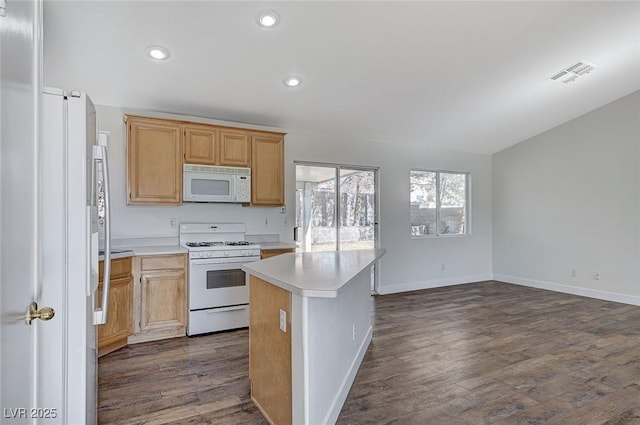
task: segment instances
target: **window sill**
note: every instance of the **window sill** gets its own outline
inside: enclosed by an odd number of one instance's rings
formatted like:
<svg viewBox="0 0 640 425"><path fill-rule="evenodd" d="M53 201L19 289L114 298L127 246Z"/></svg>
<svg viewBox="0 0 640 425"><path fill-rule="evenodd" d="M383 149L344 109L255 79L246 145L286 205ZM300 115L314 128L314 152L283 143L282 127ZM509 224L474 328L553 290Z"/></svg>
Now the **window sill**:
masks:
<svg viewBox="0 0 640 425"><path fill-rule="evenodd" d="M447 238L456 238L469 236L469 232L464 234L450 234L432 235L410 236L410 239L426 239Z"/></svg>

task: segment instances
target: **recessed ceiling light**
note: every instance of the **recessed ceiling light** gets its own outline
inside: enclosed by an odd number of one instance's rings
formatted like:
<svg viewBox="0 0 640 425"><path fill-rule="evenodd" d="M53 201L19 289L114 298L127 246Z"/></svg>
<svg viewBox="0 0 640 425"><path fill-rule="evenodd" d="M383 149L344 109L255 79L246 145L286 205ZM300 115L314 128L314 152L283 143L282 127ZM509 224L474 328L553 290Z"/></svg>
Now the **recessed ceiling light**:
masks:
<svg viewBox="0 0 640 425"><path fill-rule="evenodd" d="M273 27L278 24L280 18L278 14L273 11L262 11L258 16L258 24L265 28L269 28Z"/></svg>
<svg viewBox="0 0 640 425"><path fill-rule="evenodd" d="M283 81L286 86L290 87L294 87L298 86L302 83L302 79L300 77L294 76L287 76Z"/></svg>
<svg viewBox="0 0 640 425"><path fill-rule="evenodd" d="M145 49L145 51L149 57L150 56L152 59L159 60L163 60L167 59L170 55L168 50L165 48L161 46L150 46Z"/></svg>

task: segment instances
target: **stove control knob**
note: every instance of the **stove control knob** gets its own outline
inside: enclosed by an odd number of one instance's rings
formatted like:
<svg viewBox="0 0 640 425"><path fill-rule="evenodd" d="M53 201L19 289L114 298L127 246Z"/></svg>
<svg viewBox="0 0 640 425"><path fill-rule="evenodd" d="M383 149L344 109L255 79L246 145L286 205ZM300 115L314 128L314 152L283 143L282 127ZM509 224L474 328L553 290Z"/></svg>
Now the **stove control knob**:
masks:
<svg viewBox="0 0 640 425"><path fill-rule="evenodd" d="M227 257L230 255L229 252L224 252L224 256Z"/></svg>
<svg viewBox="0 0 640 425"><path fill-rule="evenodd" d="M210 258L213 257L213 252L208 252L207 251L206 256Z"/></svg>

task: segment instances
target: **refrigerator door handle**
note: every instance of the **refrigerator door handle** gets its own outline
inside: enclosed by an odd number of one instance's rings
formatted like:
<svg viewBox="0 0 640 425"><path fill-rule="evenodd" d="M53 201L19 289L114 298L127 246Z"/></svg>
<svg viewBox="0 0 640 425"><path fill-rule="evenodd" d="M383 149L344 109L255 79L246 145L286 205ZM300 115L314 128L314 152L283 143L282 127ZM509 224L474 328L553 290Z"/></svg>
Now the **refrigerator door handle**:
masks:
<svg viewBox="0 0 640 425"><path fill-rule="evenodd" d="M104 146L93 145L93 166L95 171L100 163L102 187L99 186L96 196L96 200L98 213L98 224L104 226L104 238L105 242L104 261L103 286L101 305L97 308L93 305L93 323L97 325L106 323L108 314L108 307L110 287L111 263L110 201L109 172L107 148Z"/></svg>

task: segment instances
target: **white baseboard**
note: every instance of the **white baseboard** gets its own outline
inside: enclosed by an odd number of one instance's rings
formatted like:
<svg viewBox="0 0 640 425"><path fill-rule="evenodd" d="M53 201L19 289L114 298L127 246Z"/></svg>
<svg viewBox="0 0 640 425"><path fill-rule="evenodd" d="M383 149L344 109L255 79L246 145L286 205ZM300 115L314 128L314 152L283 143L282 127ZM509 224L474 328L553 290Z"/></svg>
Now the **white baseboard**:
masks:
<svg viewBox="0 0 640 425"><path fill-rule="evenodd" d="M377 287L378 294L382 295L419 290L456 285L472 283L483 281L491 280L494 278L490 273L485 275L481 275L465 276L431 280L425 281L411 282L400 284L384 286Z"/></svg>
<svg viewBox="0 0 640 425"><path fill-rule="evenodd" d="M500 274L494 274L494 280L524 286L581 296L633 305L640 306L640 297L612 292L573 286L518 277Z"/></svg>
<svg viewBox="0 0 640 425"><path fill-rule="evenodd" d="M331 404L329 411L322 423L325 424L335 424L338 418L350 390L368 347L371 342L373 328L370 326L365 337L362 342L355 357L354 358L345 377L342 382L339 390Z"/></svg>

